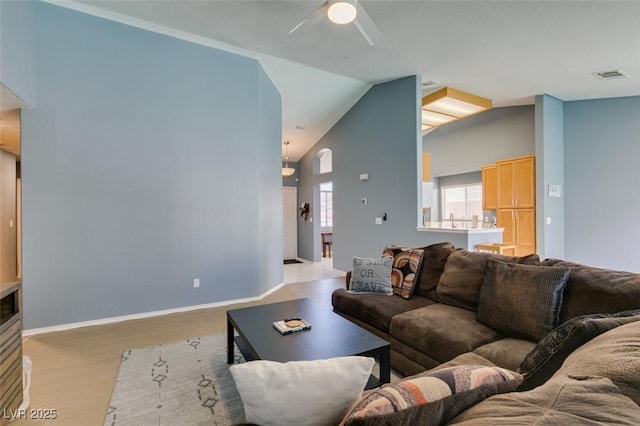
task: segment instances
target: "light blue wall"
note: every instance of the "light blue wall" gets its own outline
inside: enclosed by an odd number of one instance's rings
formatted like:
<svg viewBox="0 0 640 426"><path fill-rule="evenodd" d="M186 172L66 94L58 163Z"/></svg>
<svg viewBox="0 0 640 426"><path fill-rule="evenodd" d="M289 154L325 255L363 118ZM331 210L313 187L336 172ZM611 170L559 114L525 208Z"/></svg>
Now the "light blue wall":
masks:
<svg viewBox="0 0 640 426"><path fill-rule="evenodd" d="M35 94L34 81L35 59L34 24L35 20L34 1L9 1L0 1L0 81L28 105L35 107Z"/></svg>
<svg viewBox="0 0 640 426"><path fill-rule="evenodd" d="M534 106L528 105L524 106L496 108L449 124L436 129L425 135L422 139L423 151L431 153L432 161L432 176L437 177L478 171L484 165L492 164L501 159L535 154L534 119Z"/></svg>
<svg viewBox="0 0 640 426"><path fill-rule="evenodd" d="M282 205L280 164L281 138L280 96L256 61L46 4L36 4L36 81L37 108L23 114L22 130L24 315L26 329L256 296L282 282ZM200 289L193 289L193 278L200 278Z"/></svg>
<svg viewBox="0 0 640 426"><path fill-rule="evenodd" d="M565 194L561 193L564 188L564 133L563 102L548 95L539 95L535 99L536 123L536 236L537 253L543 258L558 258L563 259L565 255L565 243L564 239L565 227L565 213L564 206ZM548 185L560 185L561 197L549 197Z"/></svg>
<svg viewBox="0 0 640 426"><path fill-rule="evenodd" d="M348 113L333 127L309 153L298 162L301 172L298 201L316 200L314 190L321 181L333 181L334 213L334 267L341 270L351 270L353 256L379 256L385 246L391 244L417 245L431 243L433 237L417 231L418 193L418 162L415 158L421 159L421 144L419 129L420 80L414 76L373 86ZM298 233L300 238L299 255L304 258L318 261L320 257L319 229L313 230L318 221L314 219L313 223L299 223ZM313 175L313 157L323 148L333 149L333 172L319 176ZM389 219L381 225L375 225L374 220L386 212ZM369 180L361 181L358 176L368 172ZM369 204L362 206L359 200L365 196Z"/></svg>
<svg viewBox="0 0 640 426"><path fill-rule="evenodd" d="M282 179L280 163L281 157L282 121L280 94L275 87L261 66L257 66L257 107L255 113L258 119L257 134L252 142L258 154L250 159L256 165L257 171L256 181L242 179L236 195L242 197L245 191L251 194L257 190L258 194L257 201L259 209L257 220L260 238L257 245L258 253L255 259L259 264L258 275L256 279L258 293L262 294L283 281L283 220ZM236 262L232 262L226 269L235 269ZM250 245L251 236L241 242ZM255 254L254 248L249 251Z"/></svg>
<svg viewBox="0 0 640 426"><path fill-rule="evenodd" d="M571 260L593 265L640 272L640 222L638 218L640 210L640 96L631 97L570 102L564 102L565 206L566 219L565 226L566 257Z"/></svg>

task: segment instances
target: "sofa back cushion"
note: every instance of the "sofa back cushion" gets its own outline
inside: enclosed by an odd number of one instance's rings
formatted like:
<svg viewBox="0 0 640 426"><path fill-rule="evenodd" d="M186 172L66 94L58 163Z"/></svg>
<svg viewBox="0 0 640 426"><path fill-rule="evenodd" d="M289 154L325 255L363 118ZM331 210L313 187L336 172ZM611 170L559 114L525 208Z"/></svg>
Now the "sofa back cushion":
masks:
<svg viewBox="0 0 640 426"><path fill-rule="evenodd" d="M524 257L506 256L483 252L472 252L462 249L457 249L448 256L443 271L436 289L438 301L450 305L476 311L479 299L480 290L484 277L485 262L489 259L531 265L539 265L539 258L537 254L532 254Z"/></svg>
<svg viewBox="0 0 640 426"><path fill-rule="evenodd" d="M604 377L592 376L571 376L563 375L550 380L542 386L527 392L513 392L506 394L493 396L473 406L456 417L449 423L461 426L531 425L598 425L637 426L640 415L640 407L622 394L612 381Z"/></svg>
<svg viewBox="0 0 640 426"><path fill-rule="evenodd" d="M434 301L438 301L436 290L437 285L444 270L445 264L449 256L456 248L450 242L444 242L427 246L422 248L424 253L422 262L421 271L418 278L418 283L414 291L417 295L428 298Z"/></svg>
<svg viewBox="0 0 640 426"><path fill-rule="evenodd" d="M479 322L508 336L517 337L537 342L543 338L557 326L563 291L569 275L569 268L524 265L502 262L489 259L486 264L483 284L480 293L480 300L478 305L477 318Z"/></svg>
<svg viewBox="0 0 640 426"><path fill-rule="evenodd" d="M556 259L545 259L541 265L568 267L571 271L564 293L564 300L560 315L560 321L564 322L572 318L583 315L599 313L612 313L636 309L640 309L640 274L599 268Z"/></svg>

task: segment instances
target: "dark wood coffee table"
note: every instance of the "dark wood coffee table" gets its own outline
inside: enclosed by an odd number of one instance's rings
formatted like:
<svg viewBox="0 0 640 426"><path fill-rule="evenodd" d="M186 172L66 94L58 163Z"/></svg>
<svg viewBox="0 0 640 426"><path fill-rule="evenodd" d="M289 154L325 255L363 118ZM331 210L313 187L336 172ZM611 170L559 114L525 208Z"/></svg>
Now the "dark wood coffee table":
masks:
<svg viewBox="0 0 640 426"><path fill-rule="evenodd" d="M365 389L369 389L390 382L390 344L382 339L328 309L307 299L289 301L227 311L227 328L228 364L234 364L234 341L247 361L262 359L280 362L307 360L314 360L356 355L374 357L380 362L380 378L371 377ZM293 317L300 317L311 323L312 329L285 335L280 334L273 326L274 321Z"/></svg>

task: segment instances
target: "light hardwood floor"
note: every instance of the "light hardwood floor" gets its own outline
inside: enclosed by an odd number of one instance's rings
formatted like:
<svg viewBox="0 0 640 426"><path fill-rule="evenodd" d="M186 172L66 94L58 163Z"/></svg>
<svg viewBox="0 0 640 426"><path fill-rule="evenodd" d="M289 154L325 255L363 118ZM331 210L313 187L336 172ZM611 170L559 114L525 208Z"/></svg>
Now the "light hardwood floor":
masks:
<svg viewBox="0 0 640 426"><path fill-rule="evenodd" d="M23 353L31 358L33 363L30 392L32 409L55 409L58 417L54 420L16 420L11 426L34 425L78 425L87 426L103 424L118 370L122 352L130 348L150 346L179 340L191 337L226 332L226 310L242 307L307 297L316 302L324 304L329 310L332 290L344 287L344 276L313 281L287 284L260 301L199 310L144 319L126 321L113 324L87 327L66 331L35 335L24 339Z"/></svg>

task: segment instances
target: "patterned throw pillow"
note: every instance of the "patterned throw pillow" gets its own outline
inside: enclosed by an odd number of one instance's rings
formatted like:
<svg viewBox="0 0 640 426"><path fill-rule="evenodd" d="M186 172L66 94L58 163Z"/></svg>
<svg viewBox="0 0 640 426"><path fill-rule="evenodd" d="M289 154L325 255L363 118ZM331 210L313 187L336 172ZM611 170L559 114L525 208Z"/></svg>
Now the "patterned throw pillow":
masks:
<svg viewBox="0 0 640 426"><path fill-rule="evenodd" d="M514 391L523 379L517 372L501 368L476 365L464 365L437 370L418 377L387 386L362 398L352 407L340 425L357 426L380 424L410 424L431 425L444 424L461 412L492 395Z"/></svg>
<svg viewBox="0 0 640 426"><path fill-rule="evenodd" d="M393 289L393 293L407 299L411 297L415 286L418 273L421 267L424 251L420 249L401 247L392 247L385 248L382 254L383 258L389 256L393 257L393 262L391 276L391 282Z"/></svg>
<svg viewBox="0 0 640 426"><path fill-rule="evenodd" d="M372 259L357 257L353 257L353 268L349 288L349 293L374 293L392 295L393 293L391 282L391 274L393 258L388 256L386 257Z"/></svg>
<svg viewBox="0 0 640 426"><path fill-rule="evenodd" d="M542 339L525 358L517 371L525 377L518 390L530 390L546 382L560 367L566 358L579 347L597 336L621 325L631 322L640 321L640 309L612 314L594 314L577 317L563 323Z"/></svg>

